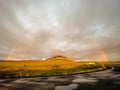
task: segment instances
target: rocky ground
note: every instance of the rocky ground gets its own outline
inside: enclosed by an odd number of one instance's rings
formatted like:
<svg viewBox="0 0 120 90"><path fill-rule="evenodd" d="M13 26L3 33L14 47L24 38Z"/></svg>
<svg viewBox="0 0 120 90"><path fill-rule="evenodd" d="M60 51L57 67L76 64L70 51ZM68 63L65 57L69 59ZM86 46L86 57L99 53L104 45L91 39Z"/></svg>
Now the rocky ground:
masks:
<svg viewBox="0 0 120 90"><path fill-rule="evenodd" d="M0 90L120 90L120 72L118 72L114 71L110 69L108 70L102 71L89 73L83 74L72 75L68 76L46 77L40 77L28 78L12 79L0 79Z"/></svg>

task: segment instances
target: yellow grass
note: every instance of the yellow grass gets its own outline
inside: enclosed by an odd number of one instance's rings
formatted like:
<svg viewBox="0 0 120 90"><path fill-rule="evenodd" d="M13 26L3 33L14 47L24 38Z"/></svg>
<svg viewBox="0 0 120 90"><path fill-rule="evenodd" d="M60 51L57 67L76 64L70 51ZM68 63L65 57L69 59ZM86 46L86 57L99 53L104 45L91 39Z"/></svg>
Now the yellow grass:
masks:
<svg viewBox="0 0 120 90"><path fill-rule="evenodd" d="M0 77L3 78L21 77L40 76L46 76L61 75L65 75L78 73L89 72L103 69L105 68L101 65L95 64L97 63L89 62L76 62L72 60L70 60L66 58L60 56L58 57L51 58L45 61L37 60L21 61L0 61Z"/></svg>

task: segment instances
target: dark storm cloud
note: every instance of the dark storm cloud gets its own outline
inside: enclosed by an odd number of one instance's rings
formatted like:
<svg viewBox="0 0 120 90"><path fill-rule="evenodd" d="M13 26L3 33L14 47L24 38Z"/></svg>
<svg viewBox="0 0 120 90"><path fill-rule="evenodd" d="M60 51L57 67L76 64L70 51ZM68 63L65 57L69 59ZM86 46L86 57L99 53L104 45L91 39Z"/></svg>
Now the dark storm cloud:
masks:
<svg viewBox="0 0 120 90"><path fill-rule="evenodd" d="M119 21L120 23L120 1L118 0L1 0L0 3L0 56L1 54L0 59L6 59L6 58L10 52L12 52L11 57L13 59L38 59L45 58L49 57L53 55L62 55L75 59L91 59L98 56L98 57L102 57L99 52L97 48L96 48L98 44L103 49L107 55L109 59L119 58L120 49L120 41L119 43L120 38L119 36L120 32L119 27L120 29Z"/></svg>

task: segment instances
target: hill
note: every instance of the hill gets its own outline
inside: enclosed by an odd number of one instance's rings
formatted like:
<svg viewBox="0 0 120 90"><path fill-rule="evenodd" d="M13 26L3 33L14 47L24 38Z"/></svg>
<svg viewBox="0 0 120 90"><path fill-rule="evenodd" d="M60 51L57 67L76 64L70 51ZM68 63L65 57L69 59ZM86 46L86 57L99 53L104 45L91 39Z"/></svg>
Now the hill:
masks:
<svg viewBox="0 0 120 90"><path fill-rule="evenodd" d="M55 56L47 59L47 61L71 61L71 60L63 56L57 55L59 56Z"/></svg>
<svg viewBox="0 0 120 90"><path fill-rule="evenodd" d="M53 56L55 57L48 58L48 59L44 61L36 60L19 61L6 61L0 62L0 78L16 78L29 77L42 76L46 77L44 76L57 76L74 74L81 73L96 71L105 69L104 68L102 65L94 63L95 64L90 64L87 62L76 62L67 58L63 56Z"/></svg>

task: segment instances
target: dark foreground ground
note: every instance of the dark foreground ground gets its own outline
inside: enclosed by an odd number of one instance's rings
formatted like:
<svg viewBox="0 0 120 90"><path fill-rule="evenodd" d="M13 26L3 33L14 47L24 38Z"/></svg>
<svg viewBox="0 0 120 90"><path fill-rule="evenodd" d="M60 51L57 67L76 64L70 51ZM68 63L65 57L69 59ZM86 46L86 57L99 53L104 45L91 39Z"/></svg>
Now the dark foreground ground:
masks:
<svg viewBox="0 0 120 90"><path fill-rule="evenodd" d="M120 72L112 71L114 70L111 69L103 71L89 73L83 74L72 75L68 76L54 77L41 77L29 78L13 79L0 79L0 90L120 90Z"/></svg>

